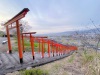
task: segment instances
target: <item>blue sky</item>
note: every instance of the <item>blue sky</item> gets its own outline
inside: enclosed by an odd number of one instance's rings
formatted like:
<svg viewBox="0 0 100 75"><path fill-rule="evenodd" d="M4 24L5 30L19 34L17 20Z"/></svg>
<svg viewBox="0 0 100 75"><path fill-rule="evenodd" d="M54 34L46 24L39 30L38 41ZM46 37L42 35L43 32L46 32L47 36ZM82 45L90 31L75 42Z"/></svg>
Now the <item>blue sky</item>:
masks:
<svg viewBox="0 0 100 75"><path fill-rule="evenodd" d="M100 23L100 0L0 0L0 22L9 20L11 18L19 12L24 8L29 8L30 11L28 13L24 19L24 20L28 21L29 25L33 27L29 30L32 31L36 31L38 33L43 33L41 34L48 33L52 33L68 31L77 30L86 29L87 27L94 28L93 24L91 23L90 19L92 19L97 27L99 27Z"/></svg>

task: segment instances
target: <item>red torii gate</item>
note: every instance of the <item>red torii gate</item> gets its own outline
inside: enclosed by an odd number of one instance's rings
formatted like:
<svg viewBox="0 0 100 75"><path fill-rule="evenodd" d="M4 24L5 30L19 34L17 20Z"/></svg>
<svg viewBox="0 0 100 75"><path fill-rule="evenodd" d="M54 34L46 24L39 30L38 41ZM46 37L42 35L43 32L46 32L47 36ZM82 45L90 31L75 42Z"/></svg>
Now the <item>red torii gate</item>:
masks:
<svg viewBox="0 0 100 75"><path fill-rule="evenodd" d="M30 32L26 33L22 33L22 39L23 51L24 49L24 34L27 35L25 34L29 34L31 45L32 53L33 59L34 61L34 37L33 39L32 34L35 34L37 32ZM25 52L25 51L24 50L24 52Z"/></svg>
<svg viewBox="0 0 100 75"><path fill-rule="evenodd" d="M23 50L24 50L24 37L29 38L30 38L31 45L32 51L33 61L35 57L34 56L34 42L35 40L39 41L39 54L40 52L40 41L42 44L42 58L44 58L44 46L45 40L43 39L48 37L46 37L34 36L31 35L37 33L35 32L29 32L27 33L22 33L22 38ZM26 34L29 34L29 36L26 36ZM49 48L49 44L48 47ZM51 49L47 49L49 50ZM25 52L26 51L24 51L24 52Z"/></svg>
<svg viewBox="0 0 100 75"><path fill-rule="evenodd" d="M55 54L54 54L56 50L56 54L59 55L57 54L61 55L66 53L66 50L68 52L72 50L77 50L77 47L75 46L67 46L56 42L56 41L48 39L44 39L48 37L35 37L31 35L36 33L37 32L34 32L22 33L22 37L20 31L20 26L22 25L19 24L19 20L23 18L24 16L25 18L25 16L29 10L28 8L24 8L23 10L14 17L4 24L6 27L7 34L8 42L9 53L11 54L12 53L12 49L10 40L9 29L11 29L16 28L17 32L18 44L18 49L19 55L20 63L23 63L23 59L24 45L24 37L26 37L30 38L31 45L32 51L33 61L35 59L34 54L34 40L40 41L39 42L39 53L40 51L40 43L42 43L42 52L41 50L42 54L42 58L44 58L44 43L47 43L48 45L48 57L50 57L50 52L51 54L50 50L50 46L51 44L51 49L54 57ZM12 22L13 23L16 22L16 26L13 26ZM24 36L25 33L25 35L28 34L31 36Z"/></svg>
<svg viewBox="0 0 100 75"><path fill-rule="evenodd" d="M23 63L23 55L21 41L21 37L20 33L21 35L20 31L20 27L19 20L25 17L25 16L29 10L28 8L24 8L24 9L11 19L3 25L6 26L7 35L8 43L9 53L12 53L12 49L11 44L9 30L15 28L16 28L17 32L18 44L18 48L19 52L18 50L19 53L20 63ZM16 24L16 26L13 26L14 21Z"/></svg>

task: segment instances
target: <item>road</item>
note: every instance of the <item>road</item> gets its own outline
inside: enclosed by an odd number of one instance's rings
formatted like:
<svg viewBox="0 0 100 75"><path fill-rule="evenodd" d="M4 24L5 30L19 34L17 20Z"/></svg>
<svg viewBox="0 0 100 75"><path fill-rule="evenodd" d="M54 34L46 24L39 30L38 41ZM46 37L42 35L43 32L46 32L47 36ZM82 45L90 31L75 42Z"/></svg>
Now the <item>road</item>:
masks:
<svg viewBox="0 0 100 75"><path fill-rule="evenodd" d="M1 42L8 39L5 37L0 37L0 45L3 43Z"/></svg>
<svg viewBox="0 0 100 75"><path fill-rule="evenodd" d="M5 37L0 37L0 52L4 52L7 51L7 42L6 44L2 44L2 41L4 41L8 39Z"/></svg>

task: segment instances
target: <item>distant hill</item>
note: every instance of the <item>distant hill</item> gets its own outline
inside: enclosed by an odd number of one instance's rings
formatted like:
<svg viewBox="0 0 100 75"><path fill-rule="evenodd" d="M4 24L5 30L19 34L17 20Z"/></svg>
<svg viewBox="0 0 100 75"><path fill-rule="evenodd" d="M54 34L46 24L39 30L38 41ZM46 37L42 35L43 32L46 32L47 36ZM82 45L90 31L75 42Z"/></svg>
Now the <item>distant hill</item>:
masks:
<svg viewBox="0 0 100 75"><path fill-rule="evenodd" d="M73 31L68 31L56 33L43 34L41 34L39 35L46 36L60 36L67 35L65 36L76 34L87 34L91 35L96 34L100 34L100 28L95 28L93 29L83 30L81 30L77 31L79 30Z"/></svg>
<svg viewBox="0 0 100 75"><path fill-rule="evenodd" d="M93 29L85 30L73 31L69 31L59 33L62 35L67 35L80 34L87 34L91 35L96 34L100 34L100 28L95 28Z"/></svg>

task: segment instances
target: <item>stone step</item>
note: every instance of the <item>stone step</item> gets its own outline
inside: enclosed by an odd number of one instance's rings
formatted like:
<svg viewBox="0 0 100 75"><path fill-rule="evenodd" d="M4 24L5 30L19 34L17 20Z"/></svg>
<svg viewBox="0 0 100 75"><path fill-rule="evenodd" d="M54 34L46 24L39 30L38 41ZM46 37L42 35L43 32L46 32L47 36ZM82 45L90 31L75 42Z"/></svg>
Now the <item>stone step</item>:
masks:
<svg viewBox="0 0 100 75"><path fill-rule="evenodd" d="M42 65L49 62L54 61L61 58L65 57L67 55L64 55L56 56L56 53L54 57L53 57L51 52L50 54L50 58L48 57L48 53L44 53L44 58L41 58L41 55L43 54L36 52L35 55L35 60L33 60L32 53L31 52L27 52L23 53L23 59L24 63L22 64L20 64L19 57L19 56L18 52L15 52L11 54L8 54L4 52L5 53L0 53L0 75L4 74L5 73L12 72L18 70L24 69L28 67L29 66L35 66L33 67L37 66Z"/></svg>
<svg viewBox="0 0 100 75"><path fill-rule="evenodd" d="M3 54L0 54L1 59L3 63L5 69L8 69L14 67L14 66L8 58L5 53L1 53Z"/></svg>

